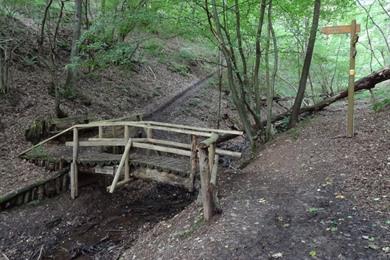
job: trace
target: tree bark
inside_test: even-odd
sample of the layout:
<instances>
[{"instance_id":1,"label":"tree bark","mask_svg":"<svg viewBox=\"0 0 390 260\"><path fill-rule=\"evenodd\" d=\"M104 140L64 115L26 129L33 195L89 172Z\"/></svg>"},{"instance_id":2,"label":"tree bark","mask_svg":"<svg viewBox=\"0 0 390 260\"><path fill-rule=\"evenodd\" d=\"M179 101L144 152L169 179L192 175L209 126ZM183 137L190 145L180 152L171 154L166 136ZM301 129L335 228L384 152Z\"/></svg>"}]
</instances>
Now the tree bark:
<instances>
[{"instance_id":1,"label":"tree bark","mask_svg":"<svg viewBox=\"0 0 390 260\"><path fill-rule=\"evenodd\" d=\"M214 35L217 41L224 56L226 62L227 70L227 74L229 89L231 90L233 102L235 105L239 114L240 119L247 134L251 144L253 144L254 133L251 127L251 123L249 117L249 112L251 115L253 114L248 111L248 107L245 99L245 95L243 87L242 79L237 69L237 64L236 59L234 53L233 45L230 40L230 36L227 31L223 31L223 27L220 21L220 16L217 9L217 5L215 0L212 0L212 16L208 9L208 4L207 0L206 0L205 6L208 18L210 29ZM238 83L234 80L234 75L237 77ZM225 12L221 15L225 16Z\"/></svg>"},{"instance_id":2,"label":"tree bark","mask_svg":"<svg viewBox=\"0 0 390 260\"><path fill-rule=\"evenodd\" d=\"M71 63L73 62L75 57L77 57L79 53L78 42L80 38L81 34L82 16L82 0L75 0L75 15L74 20L73 37L72 42L71 57ZM66 78L65 87L67 89L73 90L74 89L75 79L77 73L77 69L73 65L67 67L67 74Z\"/></svg>"},{"instance_id":3,"label":"tree bark","mask_svg":"<svg viewBox=\"0 0 390 260\"><path fill-rule=\"evenodd\" d=\"M8 93L9 89L10 81L10 69L11 51L9 51L7 46L2 47L1 45L0 47L0 94L4 94Z\"/></svg>"},{"instance_id":4,"label":"tree bark","mask_svg":"<svg viewBox=\"0 0 390 260\"><path fill-rule=\"evenodd\" d=\"M374 88L377 84L385 81L390 79L390 66L381 70L375 72L365 77L355 81L354 91L356 92L364 90L369 90ZM299 112L300 114L314 112L319 111L335 102L348 96L348 89L346 89L334 96L325 99L318 103L311 106L303 107ZM290 115L292 111L288 111L277 115L272 118L272 123L282 120ZM237 137L233 135L224 135L219 138L217 142L218 143L224 142L228 140ZM260 125L254 127L258 129L262 128L266 125L267 121L263 121Z\"/></svg>"},{"instance_id":5,"label":"tree bark","mask_svg":"<svg viewBox=\"0 0 390 260\"><path fill-rule=\"evenodd\" d=\"M256 48L255 64L253 74L253 86L255 95L256 103L256 110L257 116L261 121L261 94L259 82L259 73L261 58L262 53L261 48L260 41L264 20L266 5L266 0L262 0L260 4L259 18L256 36L255 50Z\"/></svg>"},{"instance_id":6,"label":"tree bark","mask_svg":"<svg viewBox=\"0 0 390 260\"><path fill-rule=\"evenodd\" d=\"M46 6L43 18L41 24L41 28L40 37L38 41L38 44L40 48L42 47L44 40L44 34L45 26L47 18L49 11L50 8L53 2L53 0L48 0L48 2Z\"/></svg>"},{"instance_id":7,"label":"tree bark","mask_svg":"<svg viewBox=\"0 0 390 260\"><path fill-rule=\"evenodd\" d=\"M307 80L310 69L311 62L313 54L317 31L318 27L320 12L321 0L316 0L314 4L314 8L312 25L311 29L305 58L303 68L301 74L298 91L293 107L289 123L290 128L295 126L298 121L298 117L300 113L301 104L303 100L307 82Z\"/></svg>"},{"instance_id":8,"label":"tree bark","mask_svg":"<svg viewBox=\"0 0 390 260\"><path fill-rule=\"evenodd\" d=\"M271 0L269 4L268 15L269 30L270 34L269 36L270 38L271 36L273 45L274 63L271 81L269 83L269 92L267 98L267 108L268 112L267 117L266 136L266 140L270 140L272 137L272 125L270 120L268 120L272 118L272 111L274 95L274 92L276 77L278 69L278 52L277 41L274 29L273 30L272 20L272 16L271 12L272 8L272 2ZM268 76L268 82L269 80L269 74Z\"/></svg>"}]
</instances>

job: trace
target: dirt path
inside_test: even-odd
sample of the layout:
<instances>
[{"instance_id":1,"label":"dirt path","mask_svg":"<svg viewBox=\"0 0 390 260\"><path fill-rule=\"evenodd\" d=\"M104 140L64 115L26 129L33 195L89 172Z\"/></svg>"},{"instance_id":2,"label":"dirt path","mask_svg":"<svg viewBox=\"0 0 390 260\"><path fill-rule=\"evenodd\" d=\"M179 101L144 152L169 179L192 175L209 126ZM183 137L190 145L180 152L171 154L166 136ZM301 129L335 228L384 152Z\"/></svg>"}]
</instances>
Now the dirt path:
<instances>
[{"instance_id":1,"label":"dirt path","mask_svg":"<svg viewBox=\"0 0 390 260\"><path fill-rule=\"evenodd\" d=\"M350 139L340 137L345 132L345 105L338 103L302 125L298 128L282 135L272 142L242 171L227 171L222 178L221 205L224 212L209 225L203 224L199 207L192 205L169 221L160 223L151 231L140 237L133 247L122 256L123 259L308 259L388 259L390 250L390 156L390 111L376 113L369 111L366 105L358 107L356 119L356 138Z\"/></svg>"}]
</instances>

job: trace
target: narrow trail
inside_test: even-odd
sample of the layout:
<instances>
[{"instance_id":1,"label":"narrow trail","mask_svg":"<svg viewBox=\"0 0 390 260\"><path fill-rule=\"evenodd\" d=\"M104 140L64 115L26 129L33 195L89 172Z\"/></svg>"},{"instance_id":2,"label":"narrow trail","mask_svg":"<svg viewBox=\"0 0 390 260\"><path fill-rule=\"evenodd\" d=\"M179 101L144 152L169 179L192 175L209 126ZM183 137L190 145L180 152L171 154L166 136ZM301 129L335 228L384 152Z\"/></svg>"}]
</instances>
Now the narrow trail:
<instances>
[{"instance_id":1,"label":"narrow trail","mask_svg":"<svg viewBox=\"0 0 390 260\"><path fill-rule=\"evenodd\" d=\"M215 74L215 71L204 78L198 81L177 94L172 97L166 102L156 107L153 105L146 107L142 118L149 120L162 121L166 121L169 117L173 110L180 109L181 105L187 100L193 96L199 89L205 86L208 82Z\"/></svg>"},{"instance_id":2,"label":"narrow trail","mask_svg":"<svg viewBox=\"0 0 390 260\"><path fill-rule=\"evenodd\" d=\"M132 248L123 255L121 259L291 259L385 259L389 258L390 235L388 219L390 207L389 189L390 175L389 153L390 147L390 110L377 113L370 111L367 105L358 105L356 111L356 129L357 135L353 138L342 138L345 131L345 103L338 103L303 123L298 128L282 134L268 144L248 166L241 171L229 170L220 175L220 190L222 214L211 223L207 225L201 222L201 216L196 205L192 205L166 223L157 225L154 229L141 236Z\"/></svg>"}]
</instances>

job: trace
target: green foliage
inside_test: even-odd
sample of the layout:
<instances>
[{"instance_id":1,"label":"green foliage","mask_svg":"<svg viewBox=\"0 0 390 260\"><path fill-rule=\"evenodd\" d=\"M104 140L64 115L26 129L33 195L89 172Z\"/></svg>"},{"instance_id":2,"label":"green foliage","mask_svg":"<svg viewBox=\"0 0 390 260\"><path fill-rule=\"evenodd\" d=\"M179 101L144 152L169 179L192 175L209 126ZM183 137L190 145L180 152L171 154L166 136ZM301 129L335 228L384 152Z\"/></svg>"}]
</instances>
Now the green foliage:
<instances>
[{"instance_id":1,"label":"green foliage","mask_svg":"<svg viewBox=\"0 0 390 260\"><path fill-rule=\"evenodd\" d=\"M49 161L55 161L55 157L54 159L43 146L38 146L36 147L26 154L26 157L29 159L35 159Z\"/></svg>"},{"instance_id":2,"label":"green foliage","mask_svg":"<svg viewBox=\"0 0 390 260\"><path fill-rule=\"evenodd\" d=\"M105 24L103 21L99 21L86 32L82 36L80 40L80 54L83 59L80 65L94 69L99 68L105 68L111 65L115 65L128 67L132 65L132 59L139 45L123 42L115 42L113 38L112 31L107 30L107 28L103 28Z\"/></svg>"},{"instance_id":3,"label":"green foliage","mask_svg":"<svg viewBox=\"0 0 390 260\"><path fill-rule=\"evenodd\" d=\"M157 57L162 56L163 52L163 44L159 41L156 39L151 39L149 40L144 42L143 47L143 48L149 55Z\"/></svg>"},{"instance_id":4,"label":"green foliage","mask_svg":"<svg viewBox=\"0 0 390 260\"><path fill-rule=\"evenodd\" d=\"M373 109L375 112L379 112L385 109L386 108L390 107L390 98L387 98L383 100L375 103L373 105Z\"/></svg>"},{"instance_id":5,"label":"green foliage","mask_svg":"<svg viewBox=\"0 0 390 260\"><path fill-rule=\"evenodd\" d=\"M179 55L178 53L179 58L185 61L192 61L196 59L196 57L192 51L188 48L181 48L179 51Z\"/></svg>"},{"instance_id":6,"label":"green foliage","mask_svg":"<svg viewBox=\"0 0 390 260\"><path fill-rule=\"evenodd\" d=\"M68 100L75 100L77 98L77 94L74 88L64 87L66 88L61 88L60 91L60 96Z\"/></svg>"},{"instance_id":7,"label":"green foliage","mask_svg":"<svg viewBox=\"0 0 390 260\"><path fill-rule=\"evenodd\" d=\"M189 68L185 65L171 61L170 63L169 61L167 68L171 71L177 73L184 76L188 74L190 72Z\"/></svg>"}]
</instances>

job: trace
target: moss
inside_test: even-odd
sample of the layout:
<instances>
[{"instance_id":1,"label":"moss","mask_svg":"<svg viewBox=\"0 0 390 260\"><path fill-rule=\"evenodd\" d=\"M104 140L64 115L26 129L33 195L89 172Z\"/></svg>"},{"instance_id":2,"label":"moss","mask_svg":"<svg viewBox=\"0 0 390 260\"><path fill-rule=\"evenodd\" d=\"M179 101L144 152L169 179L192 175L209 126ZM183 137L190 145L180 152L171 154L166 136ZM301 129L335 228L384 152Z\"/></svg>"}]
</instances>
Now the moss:
<instances>
[{"instance_id":1,"label":"moss","mask_svg":"<svg viewBox=\"0 0 390 260\"><path fill-rule=\"evenodd\" d=\"M30 160L34 159L37 160L44 160L50 162L56 162L56 159L50 155L46 149L42 146L37 146L25 155L24 158Z\"/></svg>"},{"instance_id":2,"label":"moss","mask_svg":"<svg viewBox=\"0 0 390 260\"><path fill-rule=\"evenodd\" d=\"M171 72L177 73L181 75L185 76L190 72L189 68L185 65L174 62L169 62L168 67L167 65L168 70L173 71Z\"/></svg>"},{"instance_id":3,"label":"moss","mask_svg":"<svg viewBox=\"0 0 390 260\"><path fill-rule=\"evenodd\" d=\"M48 134L48 126L51 124L47 120L39 118L35 120L34 120L30 127L25 132L25 137L26 139L34 144L38 143L41 140Z\"/></svg>"}]
</instances>

